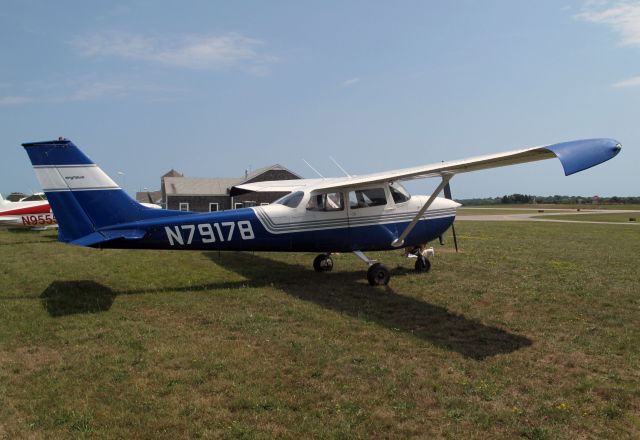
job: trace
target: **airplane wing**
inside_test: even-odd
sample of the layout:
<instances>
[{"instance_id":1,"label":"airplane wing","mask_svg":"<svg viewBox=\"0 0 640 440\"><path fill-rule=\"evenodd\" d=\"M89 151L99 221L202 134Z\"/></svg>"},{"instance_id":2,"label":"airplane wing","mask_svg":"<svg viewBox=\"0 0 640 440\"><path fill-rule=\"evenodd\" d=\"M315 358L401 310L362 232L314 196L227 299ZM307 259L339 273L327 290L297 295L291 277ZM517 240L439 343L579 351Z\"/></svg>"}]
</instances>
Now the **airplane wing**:
<instances>
[{"instance_id":1,"label":"airplane wing","mask_svg":"<svg viewBox=\"0 0 640 440\"><path fill-rule=\"evenodd\" d=\"M520 149L501 153L427 165L359 176L324 179L312 179L260 182L245 184L234 187L236 194L257 191L290 191L306 189L321 190L339 189L359 185L437 177L487 169L536 161L557 157L560 161L567 176L594 166L613 158L621 149L621 144L615 139L593 139L579 140Z\"/></svg>"}]
</instances>

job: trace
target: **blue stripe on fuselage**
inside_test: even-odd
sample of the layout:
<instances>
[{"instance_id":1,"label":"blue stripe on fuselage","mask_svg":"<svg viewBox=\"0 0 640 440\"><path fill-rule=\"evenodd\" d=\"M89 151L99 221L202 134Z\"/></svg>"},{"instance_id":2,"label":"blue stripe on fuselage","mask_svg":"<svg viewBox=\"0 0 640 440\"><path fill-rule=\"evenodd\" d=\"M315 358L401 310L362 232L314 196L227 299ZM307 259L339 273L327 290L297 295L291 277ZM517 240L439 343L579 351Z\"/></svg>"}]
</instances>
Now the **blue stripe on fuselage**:
<instances>
[{"instance_id":1,"label":"blue stripe on fuselage","mask_svg":"<svg viewBox=\"0 0 640 440\"><path fill-rule=\"evenodd\" d=\"M251 207L235 210L211 213L190 214L139 221L101 229L101 231L111 231L136 229L146 231L144 238L133 240L118 239L98 244L99 247L118 248L129 248L201 250L231 250L329 252L348 252L356 250L366 251L394 249L390 243L400 235L409 222L403 222L352 227L273 234L266 230ZM449 228L455 217L445 217L420 221L405 240L406 246L419 245L435 239Z\"/></svg>"}]
</instances>

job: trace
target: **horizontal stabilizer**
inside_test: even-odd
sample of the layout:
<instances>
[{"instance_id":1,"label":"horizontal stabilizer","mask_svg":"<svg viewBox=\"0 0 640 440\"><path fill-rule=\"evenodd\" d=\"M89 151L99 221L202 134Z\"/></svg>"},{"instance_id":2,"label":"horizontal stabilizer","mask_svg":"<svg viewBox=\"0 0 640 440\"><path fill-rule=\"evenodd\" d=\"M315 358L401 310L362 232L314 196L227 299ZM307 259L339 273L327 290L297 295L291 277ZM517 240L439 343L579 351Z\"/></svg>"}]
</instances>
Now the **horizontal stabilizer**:
<instances>
[{"instance_id":1,"label":"horizontal stabilizer","mask_svg":"<svg viewBox=\"0 0 640 440\"><path fill-rule=\"evenodd\" d=\"M105 231L95 232L70 242L70 244L73 244L81 246L94 246L106 242L119 239L124 239L131 240L142 239L145 235L145 230L133 229L131 230L123 230Z\"/></svg>"}]
</instances>

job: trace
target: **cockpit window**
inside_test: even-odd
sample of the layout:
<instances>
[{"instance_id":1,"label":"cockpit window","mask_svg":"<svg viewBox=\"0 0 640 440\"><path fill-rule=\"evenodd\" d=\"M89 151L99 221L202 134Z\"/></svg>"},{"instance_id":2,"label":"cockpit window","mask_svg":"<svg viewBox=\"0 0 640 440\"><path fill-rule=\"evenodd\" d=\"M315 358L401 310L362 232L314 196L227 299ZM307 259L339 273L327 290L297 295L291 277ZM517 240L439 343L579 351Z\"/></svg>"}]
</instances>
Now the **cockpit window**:
<instances>
[{"instance_id":1,"label":"cockpit window","mask_svg":"<svg viewBox=\"0 0 640 440\"><path fill-rule=\"evenodd\" d=\"M411 196L407 191L400 183L396 182L392 182L389 186L390 191L393 199L396 204L404 203L409 200Z\"/></svg>"},{"instance_id":2,"label":"cockpit window","mask_svg":"<svg viewBox=\"0 0 640 440\"><path fill-rule=\"evenodd\" d=\"M304 196L304 192L300 191L297 191L284 196L272 203L284 205L291 208L295 208L299 205L301 201Z\"/></svg>"},{"instance_id":3,"label":"cockpit window","mask_svg":"<svg viewBox=\"0 0 640 440\"><path fill-rule=\"evenodd\" d=\"M344 210L343 196L341 192L331 192L333 193L314 194L311 196L306 208L309 211L340 211Z\"/></svg>"},{"instance_id":4,"label":"cockpit window","mask_svg":"<svg viewBox=\"0 0 640 440\"><path fill-rule=\"evenodd\" d=\"M377 206L382 206L387 204L386 195L383 188L370 188L372 189L367 189L352 191L349 194L349 203L351 209L356 209Z\"/></svg>"}]
</instances>

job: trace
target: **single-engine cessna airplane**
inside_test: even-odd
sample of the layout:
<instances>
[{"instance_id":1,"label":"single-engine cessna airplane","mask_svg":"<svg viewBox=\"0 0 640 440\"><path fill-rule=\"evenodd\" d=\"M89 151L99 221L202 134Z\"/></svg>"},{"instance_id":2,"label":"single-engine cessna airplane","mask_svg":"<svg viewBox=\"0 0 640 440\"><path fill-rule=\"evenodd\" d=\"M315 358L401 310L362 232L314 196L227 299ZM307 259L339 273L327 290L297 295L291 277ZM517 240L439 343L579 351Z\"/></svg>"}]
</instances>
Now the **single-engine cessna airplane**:
<instances>
[{"instance_id":1,"label":"single-engine cessna airplane","mask_svg":"<svg viewBox=\"0 0 640 440\"><path fill-rule=\"evenodd\" d=\"M56 220L46 199L28 201L24 200L13 202L6 200L0 194L0 226L17 227L29 227L35 229L42 229L48 227L54 227L57 225Z\"/></svg>"},{"instance_id":2,"label":"single-engine cessna airplane","mask_svg":"<svg viewBox=\"0 0 640 440\"><path fill-rule=\"evenodd\" d=\"M371 285L383 285L388 283L391 274L385 266L368 259L363 252L404 248L418 257L415 264L417 270L428 270L430 266L425 250L427 243L441 236L453 223L459 204L447 198L437 197L455 174L558 157L567 175L592 167L614 157L621 149L620 143L612 139L594 139L573 141L522 149L503 153L359 176L249 183L236 187L235 191L281 191L290 193L270 205L218 212L200 213L148 208L136 202L70 141L60 137L59 140L23 144L59 224L59 241L77 245L104 248L320 252L313 263L316 271L330 271L334 265L330 253L352 252L369 265L367 277ZM441 180L431 195L409 195L399 181L436 177Z\"/></svg>"}]
</instances>

